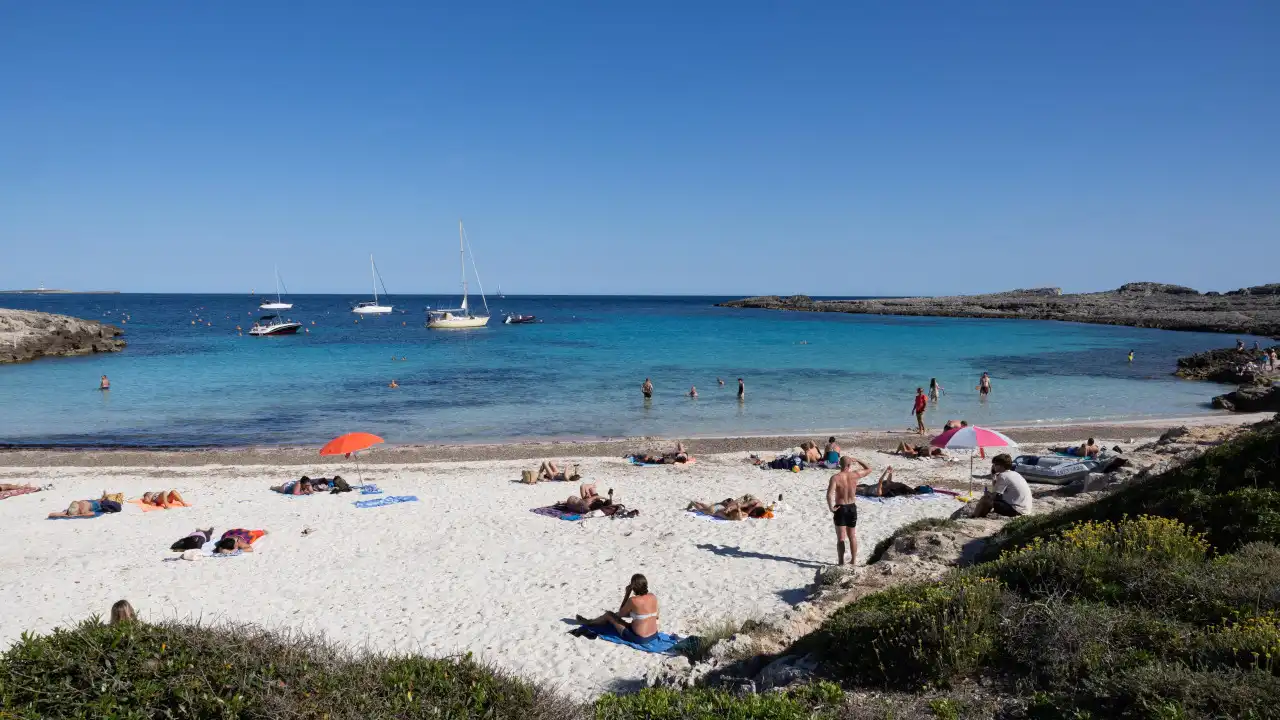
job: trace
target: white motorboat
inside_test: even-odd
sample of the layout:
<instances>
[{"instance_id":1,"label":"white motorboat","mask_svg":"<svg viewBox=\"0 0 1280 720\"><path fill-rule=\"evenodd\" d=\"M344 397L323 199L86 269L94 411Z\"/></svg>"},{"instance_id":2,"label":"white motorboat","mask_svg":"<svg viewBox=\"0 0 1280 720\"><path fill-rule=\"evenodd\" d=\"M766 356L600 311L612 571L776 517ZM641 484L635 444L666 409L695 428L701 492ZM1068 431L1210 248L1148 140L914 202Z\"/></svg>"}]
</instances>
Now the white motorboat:
<instances>
[{"instance_id":1,"label":"white motorboat","mask_svg":"<svg viewBox=\"0 0 1280 720\"><path fill-rule=\"evenodd\" d=\"M440 309L428 311L427 327L431 329L462 329L477 328L486 326L490 318L480 279L476 271L477 280L485 310L483 314L472 313L468 306L468 285L466 269L466 257L467 243L464 228L460 220L459 227L462 297L460 307L453 309ZM471 257L474 271L474 255Z\"/></svg>"},{"instance_id":2,"label":"white motorboat","mask_svg":"<svg viewBox=\"0 0 1280 720\"><path fill-rule=\"evenodd\" d=\"M285 310L292 309L293 304L283 302L281 292L282 282L279 275L277 266L275 269L275 278L276 282L277 298L275 302L268 300L264 300L259 306L261 310Z\"/></svg>"},{"instance_id":3,"label":"white motorboat","mask_svg":"<svg viewBox=\"0 0 1280 720\"><path fill-rule=\"evenodd\" d=\"M266 336L296 334L302 327L302 323L284 319L277 315L264 315L257 320L249 330L250 336Z\"/></svg>"},{"instance_id":4,"label":"white motorboat","mask_svg":"<svg viewBox=\"0 0 1280 720\"><path fill-rule=\"evenodd\" d=\"M352 312L362 315L371 315L388 314L394 311L392 305L384 305L379 302L378 291L378 286L382 281L376 267L372 253L370 257L372 285L374 299L371 301L360 302L353 307ZM386 291L385 284L383 284L383 294L386 295Z\"/></svg>"}]
</instances>

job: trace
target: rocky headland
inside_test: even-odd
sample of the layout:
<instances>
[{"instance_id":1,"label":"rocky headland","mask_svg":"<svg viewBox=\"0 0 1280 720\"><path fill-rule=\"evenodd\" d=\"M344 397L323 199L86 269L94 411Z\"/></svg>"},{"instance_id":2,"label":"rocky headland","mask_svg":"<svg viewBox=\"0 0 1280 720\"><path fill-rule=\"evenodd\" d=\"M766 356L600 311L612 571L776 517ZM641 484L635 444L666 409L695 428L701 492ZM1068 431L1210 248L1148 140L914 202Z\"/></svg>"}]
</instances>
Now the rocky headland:
<instances>
[{"instance_id":1,"label":"rocky headland","mask_svg":"<svg viewBox=\"0 0 1280 720\"><path fill-rule=\"evenodd\" d=\"M1189 287L1147 282L1127 283L1116 290L1092 293L1064 294L1057 288L1023 289L984 295L937 297L890 298L861 300L816 300L804 295L755 297L721 303L723 307L914 316L1052 320L1175 330L1219 332L1280 337L1280 283L1251 287L1225 293L1212 292L1202 293Z\"/></svg>"},{"instance_id":2,"label":"rocky headland","mask_svg":"<svg viewBox=\"0 0 1280 720\"><path fill-rule=\"evenodd\" d=\"M115 352L123 349L127 343L120 336L123 332L120 328L100 322L41 312L0 308L0 363L26 362L43 356L76 356L104 352Z\"/></svg>"}]
</instances>

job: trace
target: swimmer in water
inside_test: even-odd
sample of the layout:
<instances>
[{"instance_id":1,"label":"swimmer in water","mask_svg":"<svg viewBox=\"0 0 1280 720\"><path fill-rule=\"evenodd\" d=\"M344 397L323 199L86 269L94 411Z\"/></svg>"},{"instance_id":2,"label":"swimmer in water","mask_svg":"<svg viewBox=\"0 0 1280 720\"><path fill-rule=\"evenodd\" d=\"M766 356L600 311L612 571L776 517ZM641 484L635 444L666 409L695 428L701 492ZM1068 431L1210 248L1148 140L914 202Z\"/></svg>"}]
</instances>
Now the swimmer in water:
<instances>
[{"instance_id":1,"label":"swimmer in water","mask_svg":"<svg viewBox=\"0 0 1280 720\"><path fill-rule=\"evenodd\" d=\"M393 389L399 387L398 383L394 379L389 383L388 387Z\"/></svg>"},{"instance_id":2,"label":"swimmer in water","mask_svg":"<svg viewBox=\"0 0 1280 720\"><path fill-rule=\"evenodd\" d=\"M1134 352L1132 349L1128 354L1128 363L1132 363L1134 359Z\"/></svg>"},{"instance_id":3,"label":"swimmer in water","mask_svg":"<svg viewBox=\"0 0 1280 720\"><path fill-rule=\"evenodd\" d=\"M99 390L110 390L110 381L106 375L102 375L101 377Z\"/></svg>"},{"instance_id":4,"label":"swimmer in water","mask_svg":"<svg viewBox=\"0 0 1280 720\"><path fill-rule=\"evenodd\" d=\"M724 386L725 384L724 380L721 378L717 377L717 381L719 386Z\"/></svg>"},{"instance_id":5,"label":"swimmer in water","mask_svg":"<svg viewBox=\"0 0 1280 720\"><path fill-rule=\"evenodd\" d=\"M688 394L691 398L695 398L699 395L697 391L696 386L691 386L691 389Z\"/></svg>"}]
</instances>

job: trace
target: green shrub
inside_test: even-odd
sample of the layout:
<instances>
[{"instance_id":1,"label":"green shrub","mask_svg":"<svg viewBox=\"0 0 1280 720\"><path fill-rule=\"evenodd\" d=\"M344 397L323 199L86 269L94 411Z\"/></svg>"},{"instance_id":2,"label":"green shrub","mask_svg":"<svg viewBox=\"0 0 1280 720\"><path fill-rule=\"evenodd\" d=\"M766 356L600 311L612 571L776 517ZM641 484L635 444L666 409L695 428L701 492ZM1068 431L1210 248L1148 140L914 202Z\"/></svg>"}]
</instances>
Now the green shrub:
<instances>
[{"instance_id":1,"label":"green shrub","mask_svg":"<svg viewBox=\"0 0 1280 720\"><path fill-rule=\"evenodd\" d=\"M1194 646L1189 652L1190 659L1200 667L1232 666L1245 670L1256 670L1267 673L1280 674L1280 614L1272 613L1229 621L1198 636Z\"/></svg>"},{"instance_id":2,"label":"green shrub","mask_svg":"<svg viewBox=\"0 0 1280 720\"><path fill-rule=\"evenodd\" d=\"M833 675L842 681L912 688L927 684L947 685L954 678L969 674L987 660L995 645L995 629L999 619L999 608L1008 599L1000 586L991 579L957 573L944 582L901 586L861 599L837 611L819 629L802 641L803 651L811 649L821 653Z\"/></svg>"},{"instance_id":3,"label":"green shrub","mask_svg":"<svg viewBox=\"0 0 1280 720\"><path fill-rule=\"evenodd\" d=\"M663 689L649 689L623 696L605 695L595 703L595 717L600 720L817 720L836 717L836 713L843 701L843 693L838 686L828 683L816 683L783 693L752 694L736 696L720 690L698 689L679 691Z\"/></svg>"},{"instance_id":4,"label":"green shrub","mask_svg":"<svg viewBox=\"0 0 1280 720\"><path fill-rule=\"evenodd\" d=\"M512 679L472 661L469 656L457 659L430 659L419 657L351 656L308 636L283 636L257 629L133 623L107 627L95 619L45 636L26 635L0 657L0 707L13 718L201 718L327 718L331 720L381 718L572 718L580 709L528 683Z\"/></svg>"}]
</instances>

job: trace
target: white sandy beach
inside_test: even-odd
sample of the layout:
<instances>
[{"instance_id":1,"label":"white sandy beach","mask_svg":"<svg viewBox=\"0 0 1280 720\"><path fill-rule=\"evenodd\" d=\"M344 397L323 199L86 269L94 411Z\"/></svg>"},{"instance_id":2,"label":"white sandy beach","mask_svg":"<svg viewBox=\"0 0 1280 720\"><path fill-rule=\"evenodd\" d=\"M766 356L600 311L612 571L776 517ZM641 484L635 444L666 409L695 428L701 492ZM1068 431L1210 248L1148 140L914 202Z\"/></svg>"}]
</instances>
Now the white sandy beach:
<instances>
[{"instance_id":1,"label":"white sandy beach","mask_svg":"<svg viewBox=\"0 0 1280 720\"><path fill-rule=\"evenodd\" d=\"M690 635L722 619L743 620L778 612L803 599L818 567L835 561L834 535L824 501L828 472L760 470L746 463L746 451L702 456L691 466L638 468L616 458L564 458L580 463L585 476L642 514L634 519L595 518L573 523L531 513L577 491L570 483L519 484L519 471L538 461L503 460L367 465L364 477L391 495L416 495L420 501L377 508L354 508L359 493L290 497L269 491L269 486L302 475L331 475L336 466L237 465L122 467L0 467L0 483L54 484L51 490L0 500L0 648L28 631L43 632L106 612L113 601L127 597L145 619L227 620L319 633L350 647L444 655L467 652L583 699L607 689L630 687L663 658L608 643L571 637L565 619L615 608L630 574L642 571L661 600L663 631ZM859 560L863 562L876 543L912 519L949 516L960 504L956 498L940 495L859 501ZM268 529L253 554L192 562L177 560L169 545L196 527ZM136 499L143 491L177 488L195 507L143 513L137 505L93 519L47 520L47 513L109 490ZM891 462L904 482L964 488L969 462L894 458L864 446L845 446L878 469ZM788 508L773 519L715 523L683 512L689 499L716 500L745 493L772 499L781 494ZM1116 428L1114 442L1129 443L1128 430ZM784 448L758 448L767 458ZM352 481L355 468L339 468Z\"/></svg>"}]
</instances>

